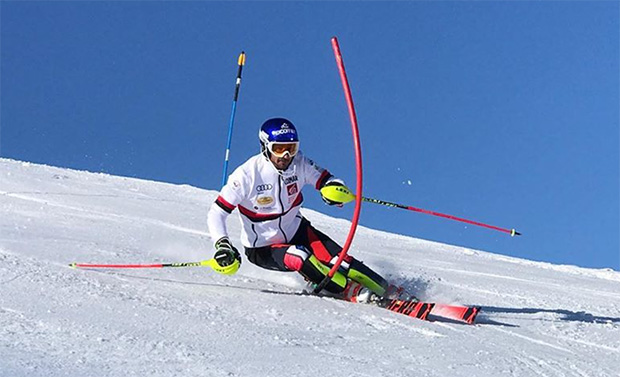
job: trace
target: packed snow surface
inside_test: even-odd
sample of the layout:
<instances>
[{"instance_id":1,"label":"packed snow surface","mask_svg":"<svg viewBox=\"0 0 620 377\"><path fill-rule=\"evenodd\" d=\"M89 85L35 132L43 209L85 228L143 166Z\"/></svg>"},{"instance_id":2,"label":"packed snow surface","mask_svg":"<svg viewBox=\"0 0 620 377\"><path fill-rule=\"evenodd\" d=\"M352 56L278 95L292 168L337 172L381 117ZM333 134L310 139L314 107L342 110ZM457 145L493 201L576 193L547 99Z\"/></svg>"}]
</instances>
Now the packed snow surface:
<instances>
[{"instance_id":1,"label":"packed snow surface","mask_svg":"<svg viewBox=\"0 0 620 377\"><path fill-rule=\"evenodd\" d=\"M217 193L190 187L84 172L0 159L0 377L36 376L321 376L568 376L620 376L620 273L609 270L596 270L534 262L362 228L358 230L351 252L381 273L407 286L423 299L445 303L475 304L483 307L476 325L470 326L442 320L421 321L375 307L338 301L330 298L298 295L304 288L303 280L294 273L265 271L245 261L236 276L221 276L204 267L127 270L81 270L68 267L71 262L112 263L152 263L198 261L210 258L214 254L206 223L206 213ZM313 224L342 243L346 237L350 222L303 210ZM238 240L239 222L235 212L228 224L233 241Z\"/></svg>"}]
</instances>

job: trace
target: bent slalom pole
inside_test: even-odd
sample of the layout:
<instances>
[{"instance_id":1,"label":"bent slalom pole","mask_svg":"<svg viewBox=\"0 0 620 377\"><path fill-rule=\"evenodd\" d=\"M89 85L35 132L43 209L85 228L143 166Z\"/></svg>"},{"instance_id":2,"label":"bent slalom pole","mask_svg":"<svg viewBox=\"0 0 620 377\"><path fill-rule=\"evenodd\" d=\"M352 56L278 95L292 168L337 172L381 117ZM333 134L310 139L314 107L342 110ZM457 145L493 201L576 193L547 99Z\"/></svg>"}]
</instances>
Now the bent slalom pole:
<instances>
[{"instance_id":1,"label":"bent slalom pole","mask_svg":"<svg viewBox=\"0 0 620 377\"><path fill-rule=\"evenodd\" d=\"M195 267L209 267L215 272L226 275L231 275L237 272L241 263L237 260L232 264L228 266L222 267L217 264L216 260L212 258L208 260L197 262L164 263L152 264L99 264L77 263L72 263L68 265L73 268L96 269L133 269L156 268L172 268Z\"/></svg>"},{"instance_id":2,"label":"bent slalom pole","mask_svg":"<svg viewBox=\"0 0 620 377\"><path fill-rule=\"evenodd\" d=\"M352 130L355 151L356 165L356 191L361 194L355 199L355 207L352 222L348 236L336 262L331 269L328 274L315 289L313 293L317 294L327 285L339 268L345 257L352 242L358 223L360 214L362 198L361 196L362 190L362 167L361 148L357 120L353 101L337 37L331 39L332 46L339 71L344 92L348 107Z\"/></svg>"},{"instance_id":3,"label":"bent slalom pole","mask_svg":"<svg viewBox=\"0 0 620 377\"><path fill-rule=\"evenodd\" d=\"M444 218L457 221L490 229L506 233L512 236L522 235L514 229L507 229L479 222L437 212L423 209L411 206L404 205L371 198L361 197L362 201L378 204L390 207L398 208L426 214ZM336 202L347 203L357 198L356 196L345 187L337 186L327 186L321 189L321 194L327 198Z\"/></svg>"},{"instance_id":4,"label":"bent slalom pole","mask_svg":"<svg viewBox=\"0 0 620 377\"><path fill-rule=\"evenodd\" d=\"M238 59L238 69L236 81L235 91L233 100L228 133L226 149L222 181L222 187L226 184L228 175L228 166L232 137L233 127L236 110L237 101L241 83L241 77L242 69L245 64L245 53L242 51Z\"/></svg>"}]
</instances>

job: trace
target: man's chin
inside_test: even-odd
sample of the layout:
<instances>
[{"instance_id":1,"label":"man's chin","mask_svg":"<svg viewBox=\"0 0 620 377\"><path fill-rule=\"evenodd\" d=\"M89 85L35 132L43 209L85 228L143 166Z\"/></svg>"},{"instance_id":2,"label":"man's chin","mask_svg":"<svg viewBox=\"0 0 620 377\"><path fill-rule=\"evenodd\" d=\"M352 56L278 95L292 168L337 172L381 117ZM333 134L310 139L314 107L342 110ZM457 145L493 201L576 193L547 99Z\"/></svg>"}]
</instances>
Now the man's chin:
<instances>
[{"instance_id":1,"label":"man's chin","mask_svg":"<svg viewBox=\"0 0 620 377\"><path fill-rule=\"evenodd\" d=\"M291 161L285 162L287 161L283 161L281 162L277 162L274 164L278 170L286 170L290 165Z\"/></svg>"}]
</instances>

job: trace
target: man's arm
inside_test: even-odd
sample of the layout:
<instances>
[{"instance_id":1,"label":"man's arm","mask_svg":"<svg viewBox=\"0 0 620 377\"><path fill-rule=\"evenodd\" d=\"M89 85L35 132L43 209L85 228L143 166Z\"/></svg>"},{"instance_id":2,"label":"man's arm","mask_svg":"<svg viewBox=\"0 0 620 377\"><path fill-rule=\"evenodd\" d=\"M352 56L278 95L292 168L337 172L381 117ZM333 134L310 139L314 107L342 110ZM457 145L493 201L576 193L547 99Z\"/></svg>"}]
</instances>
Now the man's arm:
<instances>
[{"instance_id":1,"label":"man's arm","mask_svg":"<svg viewBox=\"0 0 620 377\"><path fill-rule=\"evenodd\" d=\"M230 175L228 181L221 190L216 200L211 206L207 216L207 223L211 238L215 244L222 238L228 238L228 234L226 226L226 220L228 216L244 199L247 195L247 177L242 167L239 167Z\"/></svg>"},{"instance_id":2,"label":"man's arm","mask_svg":"<svg viewBox=\"0 0 620 377\"><path fill-rule=\"evenodd\" d=\"M314 185L317 190L321 190L324 186L342 186L346 187L344 181L335 177L327 170L318 165L310 159L304 156L304 168L306 172L306 183ZM339 207L343 207L343 203L334 201L327 198L321 194L321 196L324 202L329 205L335 205Z\"/></svg>"},{"instance_id":3,"label":"man's arm","mask_svg":"<svg viewBox=\"0 0 620 377\"><path fill-rule=\"evenodd\" d=\"M228 238L228 235L226 225L226 220L228 216L237 206L231 204L220 195L212 205L207 216L207 223L212 240L216 242L224 237Z\"/></svg>"}]
</instances>

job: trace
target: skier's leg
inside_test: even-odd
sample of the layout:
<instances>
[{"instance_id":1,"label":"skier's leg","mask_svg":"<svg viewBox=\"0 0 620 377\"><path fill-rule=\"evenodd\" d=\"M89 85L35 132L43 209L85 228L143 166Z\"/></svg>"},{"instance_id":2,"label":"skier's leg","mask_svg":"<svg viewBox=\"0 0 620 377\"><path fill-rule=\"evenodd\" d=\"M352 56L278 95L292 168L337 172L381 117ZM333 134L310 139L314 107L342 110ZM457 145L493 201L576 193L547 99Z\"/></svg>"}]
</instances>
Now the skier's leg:
<instances>
[{"instance_id":1,"label":"skier's leg","mask_svg":"<svg viewBox=\"0 0 620 377\"><path fill-rule=\"evenodd\" d=\"M264 246L266 247L252 248L245 248L245 252L246 256L250 262L260 267L271 270L282 271L289 271L281 262L275 259L272 250L271 246Z\"/></svg>"},{"instance_id":2,"label":"skier's leg","mask_svg":"<svg viewBox=\"0 0 620 377\"><path fill-rule=\"evenodd\" d=\"M295 271L299 273L307 280L313 283L318 284L329 274L330 268L318 260L306 247L298 245L280 244L259 248L246 248L246 255L251 262L261 267L273 270L284 271ZM325 290L334 293L340 293L345 289L347 282L346 277L338 271L326 286Z\"/></svg>"},{"instance_id":3,"label":"skier's leg","mask_svg":"<svg viewBox=\"0 0 620 377\"><path fill-rule=\"evenodd\" d=\"M360 283L375 293L380 296L384 296L389 284L384 278L364 264L364 263L354 258L352 258L348 272L347 277Z\"/></svg>"},{"instance_id":4,"label":"skier's leg","mask_svg":"<svg viewBox=\"0 0 620 377\"><path fill-rule=\"evenodd\" d=\"M300 225L300 229L292 240L297 244L307 245L320 262L326 265L330 265L335 263L342 248L334 241L329 237L312 226L305 218ZM360 283L381 297L385 294L389 284L384 278L360 261L348 255L347 255L341 265L341 271L349 278Z\"/></svg>"}]
</instances>

